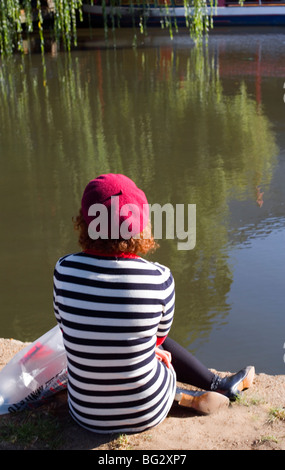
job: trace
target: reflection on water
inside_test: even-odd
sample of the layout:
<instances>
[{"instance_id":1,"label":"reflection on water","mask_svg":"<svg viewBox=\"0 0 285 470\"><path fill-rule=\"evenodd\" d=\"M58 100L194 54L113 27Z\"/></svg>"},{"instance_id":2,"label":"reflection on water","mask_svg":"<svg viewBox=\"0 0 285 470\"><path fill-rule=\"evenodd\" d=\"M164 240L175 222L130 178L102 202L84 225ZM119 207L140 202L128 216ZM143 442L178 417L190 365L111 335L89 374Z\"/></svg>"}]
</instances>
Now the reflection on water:
<instances>
[{"instance_id":1,"label":"reflection on water","mask_svg":"<svg viewBox=\"0 0 285 470\"><path fill-rule=\"evenodd\" d=\"M229 41L222 35L214 35L210 40L208 50L202 54L192 46L188 36L171 42L160 33L152 32L144 48L131 49L131 33L122 31L122 46L118 36L116 48L106 46L99 36L81 39L81 49L68 56L54 51L45 57L45 69L39 55L14 58L0 67L0 124L2 231L1 336L31 340L54 325L51 296L53 267L59 256L78 249L72 228L71 219L78 209L82 190L89 179L103 172L121 172L132 178L146 191L150 203L197 204L197 245L193 251L177 251L177 240L161 240L161 248L153 258L170 266L175 277L177 292L176 316L172 334L185 346L201 355L209 366L219 367L218 361L227 344L227 359L231 352L231 344L240 344L239 352L234 347L225 367L231 368L235 358L239 360L251 352L243 319L238 328L246 333L238 339L230 328L237 298L232 296L238 284L233 255L237 246L244 246L258 238L261 229L271 233L278 229L284 232L283 175L280 171L282 160L281 113L283 80L277 72L284 63L284 52L272 54L267 40L262 36L254 36L254 40ZM227 339L207 348L217 328L227 332ZM271 354L268 369L282 371ZM248 314L252 322L261 323L253 308ZM266 74L266 60L276 73ZM281 316L277 314L276 323L281 327ZM264 269L271 269L269 258ZM275 292L281 300L282 290ZM261 357L259 368L264 369Z\"/></svg>"}]
</instances>

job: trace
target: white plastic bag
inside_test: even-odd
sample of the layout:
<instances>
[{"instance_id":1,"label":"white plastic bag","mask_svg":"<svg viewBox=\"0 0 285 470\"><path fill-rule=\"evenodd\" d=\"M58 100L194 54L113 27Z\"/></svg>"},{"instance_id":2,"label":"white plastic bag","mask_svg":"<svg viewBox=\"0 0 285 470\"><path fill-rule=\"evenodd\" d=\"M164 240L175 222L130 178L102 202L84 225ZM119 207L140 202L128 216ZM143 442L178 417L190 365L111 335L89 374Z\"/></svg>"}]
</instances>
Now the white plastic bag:
<instances>
[{"instance_id":1,"label":"white plastic bag","mask_svg":"<svg viewBox=\"0 0 285 470\"><path fill-rule=\"evenodd\" d=\"M61 330L57 325L42 336L15 355L10 361L0 372L0 415L22 410L28 408L34 408L44 403L47 398L60 391L66 389L67 385L67 362Z\"/></svg>"}]
</instances>

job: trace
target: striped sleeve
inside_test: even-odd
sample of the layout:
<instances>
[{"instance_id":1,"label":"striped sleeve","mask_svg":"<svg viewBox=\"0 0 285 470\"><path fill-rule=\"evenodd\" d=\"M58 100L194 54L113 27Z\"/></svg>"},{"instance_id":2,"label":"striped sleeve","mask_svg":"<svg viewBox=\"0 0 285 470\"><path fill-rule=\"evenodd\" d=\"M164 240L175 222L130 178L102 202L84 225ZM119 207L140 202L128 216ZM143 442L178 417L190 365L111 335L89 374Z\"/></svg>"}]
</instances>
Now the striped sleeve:
<instances>
[{"instance_id":1,"label":"striped sleeve","mask_svg":"<svg viewBox=\"0 0 285 470\"><path fill-rule=\"evenodd\" d=\"M170 331L173 321L175 306L175 285L173 277L171 272L168 268L160 267L165 271L163 271L165 279L163 284L164 286L164 301L162 317L158 326L157 335L158 338L166 337Z\"/></svg>"},{"instance_id":2,"label":"striped sleeve","mask_svg":"<svg viewBox=\"0 0 285 470\"><path fill-rule=\"evenodd\" d=\"M61 262L65 257L61 257L56 264L54 271L53 280L53 308L56 320L60 327L61 327L61 322L60 313L58 308L57 291L56 279L58 270L60 266Z\"/></svg>"}]
</instances>

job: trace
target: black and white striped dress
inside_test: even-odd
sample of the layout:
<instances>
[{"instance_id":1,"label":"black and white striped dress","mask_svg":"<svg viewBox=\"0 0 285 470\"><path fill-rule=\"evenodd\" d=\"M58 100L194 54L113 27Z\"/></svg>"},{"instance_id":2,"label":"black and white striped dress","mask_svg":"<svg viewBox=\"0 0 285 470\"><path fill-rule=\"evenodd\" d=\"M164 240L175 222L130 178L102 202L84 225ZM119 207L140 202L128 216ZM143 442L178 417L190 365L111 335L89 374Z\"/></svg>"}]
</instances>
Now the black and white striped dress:
<instances>
[{"instance_id":1,"label":"black and white striped dress","mask_svg":"<svg viewBox=\"0 0 285 470\"><path fill-rule=\"evenodd\" d=\"M70 413L81 426L98 433L125 432L139 432L159 424L166 416L173 402L176 386L176 379L174 370L158 360L155 355L156 338L167 336L173 320L175 296L173 278L169 269L159 264L150 262L137 256L99 256L86 252L81 252L63 257L56 264L54 275L54 309L57 321L62 329L68 364L68 398Z\"/></svg>"}]
</instances>

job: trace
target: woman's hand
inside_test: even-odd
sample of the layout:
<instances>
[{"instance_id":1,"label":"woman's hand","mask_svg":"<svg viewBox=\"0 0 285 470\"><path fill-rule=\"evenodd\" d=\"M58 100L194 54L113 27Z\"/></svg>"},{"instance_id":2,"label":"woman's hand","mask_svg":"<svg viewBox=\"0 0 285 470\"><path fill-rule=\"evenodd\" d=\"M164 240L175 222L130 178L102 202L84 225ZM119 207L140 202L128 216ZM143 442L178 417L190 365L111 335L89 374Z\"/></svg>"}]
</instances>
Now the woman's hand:
<instances>
[{"instance_id":1,"label":"woman's hand","mask_svg":"<svg viewBox=\"0 0 285 470\"><path fill-rule=\"evenodd\" d=\"M158 360L166 364L166 365L169 369L171 365L171 353L165 350L160 349L156 347L155 349L155 353Z\"/></svg>"}]
</instances>

